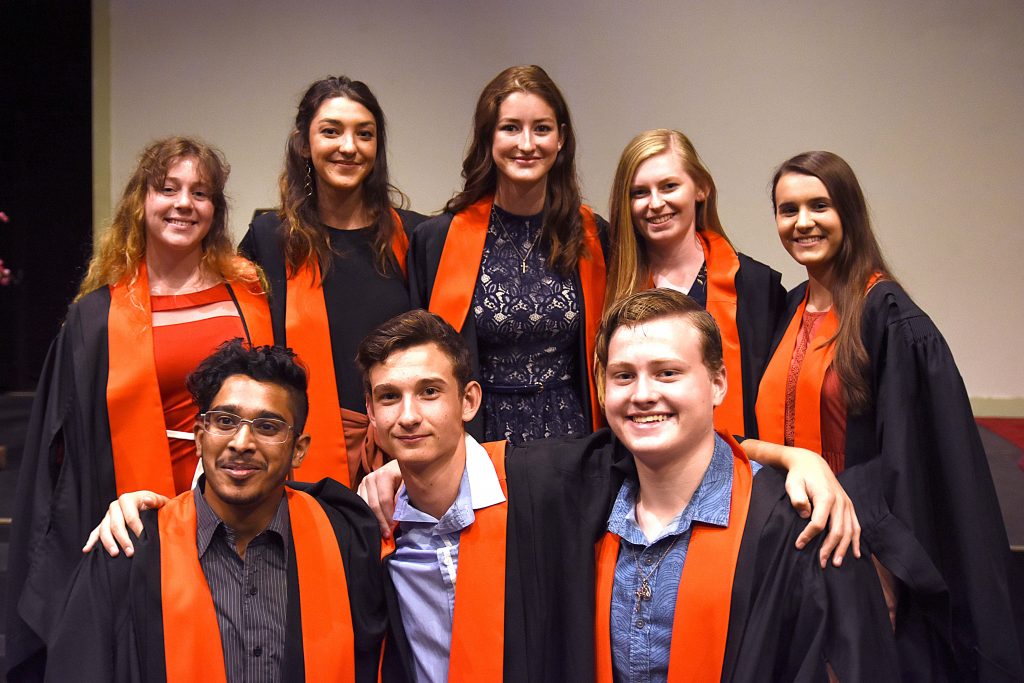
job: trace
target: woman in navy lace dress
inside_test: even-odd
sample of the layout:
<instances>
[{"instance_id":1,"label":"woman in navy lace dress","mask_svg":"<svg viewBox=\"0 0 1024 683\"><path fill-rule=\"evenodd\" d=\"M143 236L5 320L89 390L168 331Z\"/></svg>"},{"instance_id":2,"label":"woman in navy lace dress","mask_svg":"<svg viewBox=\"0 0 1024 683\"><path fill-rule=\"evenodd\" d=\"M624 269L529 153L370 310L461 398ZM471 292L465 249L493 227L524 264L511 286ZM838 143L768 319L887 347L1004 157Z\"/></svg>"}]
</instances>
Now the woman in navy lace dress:
<instances>
[{"instance_id":1,"label":"woman in navy lace dress","mask_svg":"<svg viewBox=\"0 0 1024 683\"><path fill-rule=\"evenodd\" d=\"M590 432L600 421L591 368L592 345L603 302L605 283L601 238L607 225L582 203L575 168L575 138L566 101L550 77L539 66L517 66L504 70L485 87L476 106L472 144L463 164L464 189L448 202L444 213L418 226L410 248L410 289L413 302L442 316L464 335L474 353L474 371L484 387L484 406L469 430L487 440L508 438L514 441Z\"/></svg>"}]
</instances>

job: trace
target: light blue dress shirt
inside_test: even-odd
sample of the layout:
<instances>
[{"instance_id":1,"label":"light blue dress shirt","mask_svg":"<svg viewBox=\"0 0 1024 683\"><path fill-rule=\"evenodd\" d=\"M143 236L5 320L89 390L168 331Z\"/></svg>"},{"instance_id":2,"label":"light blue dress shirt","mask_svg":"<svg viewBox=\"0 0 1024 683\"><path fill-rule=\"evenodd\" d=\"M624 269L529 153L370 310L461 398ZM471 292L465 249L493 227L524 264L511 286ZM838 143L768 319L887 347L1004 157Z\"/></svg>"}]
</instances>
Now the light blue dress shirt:
<instances>
[{"instance_id":1,"label":"light blue dress shirt","mask_svg":"<svg viewBox=\"0 0 1024 683\"><path fill-rule=\"evenodd\" d=\"M475 510L505 502L497 475L486 451L471 437L466 435L466 463L456 500L438 520L412 506L403 484L397 497L394 519L399 524L396 539L396 550L388 566L402 616L402 622L412 653L416 683L447 682L454 609L460 533L475 521Z\"/></svg>"},{"instance_id":2,"label":"light blue dress shirt","mask_svg":"<svg viewBox=\"0 0 1024 683\"><path fill-rule=\"evenodd\" d=\"M685 509L669 523L657 538L649 541L639 526L636 517L637 482L628 478L621 487L608 519L608 530L622 537L620 551L616 565L610 609L613 670L615 681L634 683L659 683L667 680L672 631L679 582L685 561L693 523L698 522L723 527L728 526L733 475L733 458L731 447L716 434L713 455L702 480ZM651 589L651 599L640 599L637 594L645 576ZM755 474L761 466L751 462Z\"/></svg>"}]
</instances>

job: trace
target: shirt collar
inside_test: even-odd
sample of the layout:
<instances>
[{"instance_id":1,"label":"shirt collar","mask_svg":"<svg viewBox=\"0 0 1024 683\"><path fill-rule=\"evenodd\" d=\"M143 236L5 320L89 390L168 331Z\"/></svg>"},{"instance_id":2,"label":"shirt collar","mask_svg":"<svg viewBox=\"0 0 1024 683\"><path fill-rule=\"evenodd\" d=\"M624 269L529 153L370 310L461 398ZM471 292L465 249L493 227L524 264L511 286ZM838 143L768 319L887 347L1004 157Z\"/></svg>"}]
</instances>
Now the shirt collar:
<instances>
[{"instance_id":1,"label":"shirt collar","mask_svg":"<svg viewBox=\"0 0 1024 683\"><path fill-rule=\"evenodd\" d=\"M193 490L193 497L196 509L197 532L196 536L198 553L200 557L204 555L218 529L223 526L225 534L233 540L235 532L223 522L205 499L203 494L206 482L202 476ZM273 517L268 525L261 533L272 532L281 538L287 560L290 521L286 496L282 495L281 501Z\"/></svg>"},{"instance_id":2,"label":"shirt collar","mask_svg":"<svg viewBox=\"0 0 1024 683\"><path fill-rule=\"evenodd\" d=\"M472 436L465 434L466 462L456 499L440 519L436 519L414 507L410 502L404 483L398 492L393 519L399 522L420 522L436 524L438 532L449 533L463 529L474 521L475 517L473 511L501 503L506 501L495 469L486 450Z\"/></svg>"},{"instance_id":3,"label":"shirt collar","mask_svg":"<svg viewBox=\"0 0 1024 683\"><path fill-rule=\"evenodd\" d=\"M722 527L728 526L730 509L733 474L733 454L728 444L716 434L712 458L698 487L684 510L667 525L659 537L649 543L636 521L636 495L639 486L637 480L628 477L622 484L609 516L607 528L629 542L638 545L646 546L665 537L684 533L689 530L694 521Z\"/></svg>"}]
</instances>

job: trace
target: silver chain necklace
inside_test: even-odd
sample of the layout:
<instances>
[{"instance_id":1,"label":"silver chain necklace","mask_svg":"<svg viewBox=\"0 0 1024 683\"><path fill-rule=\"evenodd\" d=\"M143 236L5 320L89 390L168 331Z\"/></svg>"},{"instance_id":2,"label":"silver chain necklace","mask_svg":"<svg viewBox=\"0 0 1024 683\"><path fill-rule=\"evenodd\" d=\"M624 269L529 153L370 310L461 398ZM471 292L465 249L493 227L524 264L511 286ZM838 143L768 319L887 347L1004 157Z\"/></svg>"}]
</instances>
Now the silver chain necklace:
<instances>
[{"instance_id":1,"label":"silver chain necklace","mask_svg":"<svg viewBox=\"0 0 1024 683\"><path fill-rule=\"evenodd\" d=\"M645 577L639 561L641 553L634 550L634 560L641 583L635 592L637 600L635 611L639 612L641 601L650 600L653 594L649 581L657 571L660 565L682 535L678 533L667 547L657 562Z\"/></svg>"},{"instance_id":2,"label":"silver chain necklace","mask_svg":"<svg viewBox=\"0 0 1024 683\"><path fill-rule=\"evenodd\" d=\"M541 231L539 231L524 255L516 244L511 238L500 216L492 204L491 214L493 222L496 222L504 237L512 246L516 254L521 259L521 271L524 275L527 271L527 260L530 254L539 241ZM530 220L525 220L527 231L530 229Z\"/></svg>"}]
</instances>

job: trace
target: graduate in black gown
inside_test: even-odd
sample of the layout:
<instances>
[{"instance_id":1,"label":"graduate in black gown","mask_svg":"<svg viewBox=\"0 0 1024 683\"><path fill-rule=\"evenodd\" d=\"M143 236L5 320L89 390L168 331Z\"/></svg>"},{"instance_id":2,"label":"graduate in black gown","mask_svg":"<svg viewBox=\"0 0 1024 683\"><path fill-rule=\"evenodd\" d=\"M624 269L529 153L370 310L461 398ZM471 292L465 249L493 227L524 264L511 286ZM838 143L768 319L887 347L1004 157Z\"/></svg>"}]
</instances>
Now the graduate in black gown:
<instances>
[{"instance_id":1,"label":"graduate in black gown","mask_svg":"<svg viewBox=\"0 0 1024 683\"><path fill-rule=\"evenodd\" d=\"M1019 681L1024 677L1007 584L1008 542L987 462L962 379L949 348L930 318L914 303L892 275L874 237L861 188L850 166L834 153L818 151L801 154L782 163L772 181L772 198L779 235L786 250L807 269L808 281L789 294L788 310L778 329L773 355L761 383L757 406L760 439L804 447L821 453L837 473L857 506L865 541L878 563L898 643L903 676L908 680Z\"/></svg>"},{"instance_id":2,"label":"graduate in black gown","mask_svg":"<svg viewBox=\"0 0 1024 683\"><path fill-rule=\"evenodd\" d=\"M411 308L406 275L406 253L413 228L426 217L402 208L406 198L389 183L386 122L380 103L365 83L342 76L324 78L311 84L300 101L293 128L286 143L285 168L280 177L281 208L257 217L239 245L240 252L263 267L269 281L275 342L294 349L309 369L312 404L309 431L313 438L312 452L296 475L302 481L315 481L326 475L354 488L360 477L384 460L368 431L360 375L353 362L357 346L365 334L393 316Z\"/></svg>"}]
</instances>

